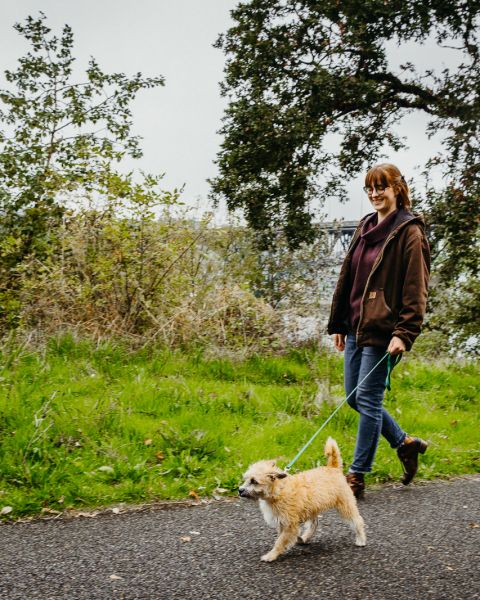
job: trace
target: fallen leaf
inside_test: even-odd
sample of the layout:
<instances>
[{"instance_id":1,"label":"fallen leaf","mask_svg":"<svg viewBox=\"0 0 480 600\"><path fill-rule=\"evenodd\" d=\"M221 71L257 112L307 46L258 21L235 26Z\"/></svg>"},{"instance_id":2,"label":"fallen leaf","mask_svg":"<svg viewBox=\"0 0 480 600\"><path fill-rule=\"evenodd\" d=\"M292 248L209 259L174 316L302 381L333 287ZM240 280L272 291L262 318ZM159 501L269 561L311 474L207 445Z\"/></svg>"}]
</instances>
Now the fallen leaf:
<instances>
[{"instance_id":1,"label":"fallen leaf","mask_svg":"<svg viewBox=\"0 0 480 600\"><path fill-rule=\"evenodd\" d=\"M121 513L120 512L120 509L118 507L114 507L113 509L112 507L112 513L117 514Z\"/></svg>"},{"instance_id":2,"label":"fallen leaf","mask_svg":"<svg viewBox=\"0 0 480 600\"><path fill-rule=\"evenodd\" d=\"M480 524L478 523L471 523L470 526L472 528L480 528Z\"/></svg>"},{"instance_id":3,"label":"fallen leaf","mask_svg":"<svg viewBox=\"0 0 480 600\"><path fill-rule=\"evenodd\" d=\"M180 537L180 539L182 542L190 542L192 538L189 536L184 536Z\"/></svg>"},{"instance_id":4,"label":"fallen leaf","mask_svg":"<svg viewBox=\"0 0 480 600\"><path fill-rule=\"evenodd\" d=\"M196 531L190 531L189 533L193 535L200 535L200 532Z\"/></svg>"},{"instance_id":5,"label":"fallen leaf","mask_svg":"<svg viewBox=\"0 0 480 600\"><path fill-rule=\"evenodd\" d=\"M446 569L451 571L455 571L453 570L455 569L449 566L447 566Z\"/></svg>"},{"instance_id":6,"label":"fallen leaf","mask_svg":"<svg viewBox=\"0 0 480 600\"><path fill-rule=\"evenodd\" d=\"M153 440L149 438L148 438L146 439L145 439L143 443L145 444L143 445L149 446L151 445Z\"/></svg>"},{"instance_id":7,"label":"fallen leaf","mask_svg":"<svg viewBox=\"0 0 480 600\"><path fill-rule=\"evenodd\" d=\"M113 574L109 576L110 580L121 580L124 579L120 576Z\"/></svg>"},{"instance_id":8,"label":"fallen leaf","mask_svg":"<svg viewBox=\"0 0 480 600\"><path fill-rule=\"evenodd\" d=\"M80 511L74 514L75 517L80 517L93 518L97 516L99 511L85 512Z\"/></svg>"},{"instance_id":9,"label":"fallen leaf","mask_svg":"<svg viewBox=\"0 0 480 600\"><path fill-rule=\"evenodd\" d=\"M0 511L0 515L6 515L12 512L13 508L10 506L4 506Z\"/></svg>"},{"instance_id":10,"label":"fallen leaf","mask_svg":"<svg viewBox=\"0 0 480 600\"><path fill-rule=\"evenodd\" d=\"M165 459L165 455L161 452L160 451L156 453L155 456L158 462L160 462L164 460Z\"/></svg>"},{"instance_id":11,"label":"fallen leaf","mask_svg":"<svg viewBox=\"0 0 480 600\"><path fill-rule=\"evenodd\" d=\"M57 501L57 503L61 504L64 503L64 496L62 495Z\"/></svg>"},{"instance_id":12,"label":"fallen leaf","mask_svg":"<svg viewBox=\"0 0 480 600\"><path fill-rule=\"evenodd\" d=\"M114 471L113 467L105 465L103 466L99 466L97 470L103 472L108 472L110 473Z\"/></svg>"},{"instance_id":13,"label":"fallen leaf","mask_svg":"<svg viewBox=\"0 0 480 600\"><path fill-rule=\"evenodd\" d=\"M188 496L197 500L199 499L199 497L198 493L194 490L190 490L188 494Z\"/></svg>"},{"instance_id":14,"label":"fallen leaf","mask_svg":"<svg viewBox=\"0 0 480 600\"><path fill-rule=\"evenodd\" d=\"M53 514L57 515L61 514L61 511L60 511L46 507L45 507L40 511L44 514Z\"/></svg>"}]
</instances>

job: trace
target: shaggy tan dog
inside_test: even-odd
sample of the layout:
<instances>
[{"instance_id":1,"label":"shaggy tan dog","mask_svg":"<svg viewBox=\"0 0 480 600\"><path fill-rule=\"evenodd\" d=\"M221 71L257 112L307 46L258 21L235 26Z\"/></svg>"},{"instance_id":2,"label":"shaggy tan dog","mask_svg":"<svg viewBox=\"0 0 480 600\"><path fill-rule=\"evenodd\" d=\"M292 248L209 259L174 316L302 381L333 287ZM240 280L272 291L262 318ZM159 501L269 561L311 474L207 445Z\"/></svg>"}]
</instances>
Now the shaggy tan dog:
<instances>
[{"instance_id":1,"label":"shaggy tan dog","mask_svg":"<svg viewBox=\"0 0 480 600\"><path fill-rule=\"evenodd\" d=\"M265 520L270 525L278 528L279 535L272 549L261 557L262 561L270 562L275 560L296 542L304 544L308 543L316 531L318 514L332 508L336 509L344 520L349 522L356 535L355 544L363 547L366 543L364 522L358 510L355 498L342 471L342 463L338 445L332 438L328 438L325 447L325 454L328 458L327 466L291 475L280 469L274 460L262 460L250 466L244 476L244 482L239 489L239 496L258 500ZM299 528L304 525L302 533Z\"/></svg>"}]
</instances>

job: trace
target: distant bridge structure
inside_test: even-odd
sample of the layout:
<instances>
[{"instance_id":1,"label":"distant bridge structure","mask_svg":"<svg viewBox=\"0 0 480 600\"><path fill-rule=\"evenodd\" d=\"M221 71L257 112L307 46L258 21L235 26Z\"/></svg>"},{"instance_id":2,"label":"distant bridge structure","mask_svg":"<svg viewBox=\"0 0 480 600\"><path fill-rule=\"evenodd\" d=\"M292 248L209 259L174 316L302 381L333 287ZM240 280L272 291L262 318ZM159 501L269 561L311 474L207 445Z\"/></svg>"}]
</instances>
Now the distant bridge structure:
<instances>
[{"instance_id":1,"label":"distant bridge structure","mask_svg":"<svg viewBox=\"0 0 480 600\"><path fill-rule=\"evenodd\" d=\"M334 221L330 222L324 222L319 225L320 230L327 235L327 242L330 253L340 254L345 255L355 231L358 225L358 221Z\"/></svg>"}]
</instances>

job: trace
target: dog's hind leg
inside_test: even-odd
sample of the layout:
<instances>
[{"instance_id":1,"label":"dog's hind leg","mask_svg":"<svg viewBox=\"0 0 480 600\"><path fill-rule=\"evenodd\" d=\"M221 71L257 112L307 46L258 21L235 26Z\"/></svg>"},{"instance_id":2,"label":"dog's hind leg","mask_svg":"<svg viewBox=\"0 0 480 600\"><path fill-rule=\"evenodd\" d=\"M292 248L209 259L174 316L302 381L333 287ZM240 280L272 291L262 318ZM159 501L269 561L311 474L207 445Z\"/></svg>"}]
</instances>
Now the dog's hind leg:
<instances>
[{"instance_id":1,"label":"dog's hind leg","mask_svg":"<svg viewBox=\"0 0 480 600\"><path fill-rule=\"evenodd\" d=\"M343 499L339 501L336 507L337 510L343 519L348 522L348 523L356 534L355 545L360 546L366 546L366 537L364 523L363 519L359 513L355 499L353 498L347 500Z\"/></svg>"},{"instance_id":2,"label":"dog's hind leg","mask_svg":"<svg viewBox=\"0 0 480 600\"><path fill-rule=\"evenodd\" d=\"M297 543L302 544L308 544L314 535L317 529L318 524L318 520L316 518L306 522L302 534L297 539Z\"/></svg>"},{"instance_id":3,"label":"dog's hind leg","mask_svg":"<svg viewBox=\"0 0 480 600\"><path fill-rule=\"evenodd\" d=\"M271 562L275 560L290 547L296 543L299 527L294 525L289 525L285 527L282 526L280 534L275 543L273 548L266 554L261 557L261 560L265 562Z\"/></svg>"}]
</instances>

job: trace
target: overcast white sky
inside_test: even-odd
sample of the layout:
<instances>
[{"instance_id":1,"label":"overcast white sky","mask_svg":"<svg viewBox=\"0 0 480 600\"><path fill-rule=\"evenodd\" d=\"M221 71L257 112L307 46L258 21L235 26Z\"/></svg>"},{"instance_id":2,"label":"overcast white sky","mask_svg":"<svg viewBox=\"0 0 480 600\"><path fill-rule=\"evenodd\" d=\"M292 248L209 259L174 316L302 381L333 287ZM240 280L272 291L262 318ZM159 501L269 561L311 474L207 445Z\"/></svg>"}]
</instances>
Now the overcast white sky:
<instances>
[{"instance_id":1,"label":"overcast white sky","mask_svg":"<svg viewBox=\"0 0 480 600\"><path fill-rule=\"evenodd\" d=\"M131 74L140 71L147 75L163 75L167 81L165 87L143 92L134 105L134 131L143 137L144 158L127 165L155 173L165 172L165 189L186 185L182 199L188 204L209 208L207 179L216 173L214 161L221 140L218 134L225 102L220 96L218 85L223 76L224 54L211 46L218 35L230 26L230 11L238 2L234 0L4 0L0 5L0 71L15 66L16 59L25 53L27 46L21 37L12 29L12 25L30 15L36 16L40 10L47 14L49 27L59 32L66 22L74 29L76 55L80 67L86 66L89 57L94 56L105 71ZM428 141L423 132L427 120L422 115L412 115L403 121L401 131L408 139L410 150L389 154L390 161L397 164L407 178L418 176L415 167L438 150L438 139ZM361 191L362 179L358 178L349 184L349 198L345 204L326 200L325 208L330 218L357 219L369 210L368 202ZM450 59L447 52L443 53L432 44L421 51L413 47L401 53L392 48L392 55L399 62L411 61L426 67L439 66Z\"/></svg>"}]
</instances>

